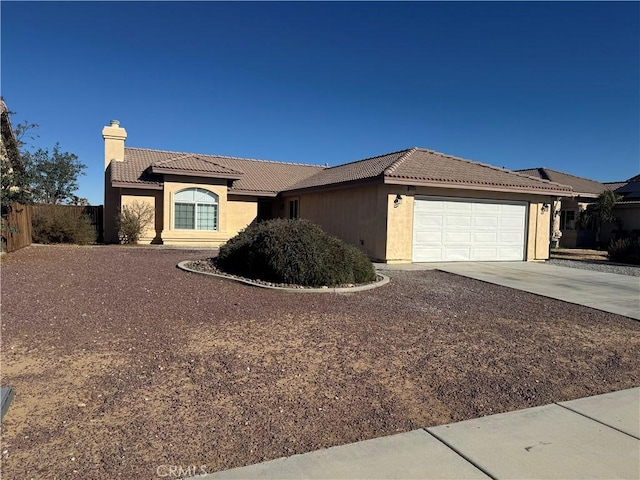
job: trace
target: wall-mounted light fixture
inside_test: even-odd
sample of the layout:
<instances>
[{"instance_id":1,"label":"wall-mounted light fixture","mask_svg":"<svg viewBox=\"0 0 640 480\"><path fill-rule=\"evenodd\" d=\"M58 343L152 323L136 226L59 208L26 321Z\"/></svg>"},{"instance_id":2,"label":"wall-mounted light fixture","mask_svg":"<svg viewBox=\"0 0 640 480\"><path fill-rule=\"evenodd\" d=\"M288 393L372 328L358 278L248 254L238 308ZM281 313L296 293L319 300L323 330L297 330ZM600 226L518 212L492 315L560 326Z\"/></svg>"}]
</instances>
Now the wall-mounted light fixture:
<instances>
[{"instance_id":1,"label":"wall-mounted light fixture","mask_svg":"<svg viewBox=\"0 0 640 480\"><path fill-rule=\"evenodd\" d=\"M397 194L395 199L393 203L394 203L394 208L397 208L402 204L403 198L400 194Z\"/></svg>"},{"instance_id":2,"label":"wall-mounted light fixture","mask_svg":"<svg viewBox=\"0 0 640 480\"><path fill-rule=\"evenodd\" d=\"M541 213L545 213L549 210L550 206L548 203L544 203L541 210Z\"/></svg>"}]
</instances>

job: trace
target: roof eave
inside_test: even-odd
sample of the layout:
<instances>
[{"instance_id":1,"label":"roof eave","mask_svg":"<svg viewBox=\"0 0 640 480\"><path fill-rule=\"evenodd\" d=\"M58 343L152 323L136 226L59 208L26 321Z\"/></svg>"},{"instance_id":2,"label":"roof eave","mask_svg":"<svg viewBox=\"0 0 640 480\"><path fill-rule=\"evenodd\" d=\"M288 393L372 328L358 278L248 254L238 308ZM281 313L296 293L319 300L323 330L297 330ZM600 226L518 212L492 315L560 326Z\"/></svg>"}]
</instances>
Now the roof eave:
<instances>
[{"instance_id":1,"label":"roof eave","mask_svg":"<svg viewBox=\"0 0 640 480\"><path fill-rule=\"evenodd\" d=\"M409 179L385 176L384 183L394 185L409 185L425 187L486 191L495 191L509 193L519 193L550 196L574 197L574 192L570 191L550 189L546 190L527 187L506 186L462 183L444 182L431 181L416 179Z\"/></svg>"},{"instance_id":2,"label":"roof eave","mask_svg":"<svg viewBox=\"0 0 640 480\"><path fill-rule=\"evenodd\" d=\"M163 184L136 182L112 181L110 186L117 188L135 188L142 189L163 190Z\"/></svg>"},{"instance_id":3,"label":"roof eave","mask_svg":"<svg viewBox=\"0 0 640 480\"><path fill-rule=\"evenodd\" d=\"M594 199L598 198L600 194L590 193L578 192L574 192L574 196L576 197L589 198Z\"/></svg>"},{"instance_id":4,"label":"roof eave","mask_svg":"<svg viewBox=\"0 0 640 480\"><path fill-rule=\"evenodd\" d=\"M251 196L260 197L264 197L273 198L277 197L279 192L271 191L259 191L239 189L235 189L231 188L232 189L228 189L228 195Z\"/></svg>"}]
</instances>

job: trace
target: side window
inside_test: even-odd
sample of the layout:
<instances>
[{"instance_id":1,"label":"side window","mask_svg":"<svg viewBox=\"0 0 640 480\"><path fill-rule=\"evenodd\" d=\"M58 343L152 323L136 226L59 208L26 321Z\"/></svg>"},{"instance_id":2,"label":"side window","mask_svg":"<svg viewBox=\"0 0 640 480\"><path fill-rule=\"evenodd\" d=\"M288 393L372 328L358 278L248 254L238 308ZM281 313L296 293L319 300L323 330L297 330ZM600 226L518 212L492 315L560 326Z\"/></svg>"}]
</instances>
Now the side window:
<instances>
[{"instance_id":1,"label":"side window","mask_svg":"<svg viewBox=\"0 0 640 480\"><path fill-rule=\"evenodd\" d=\"M560 230L575 230L575 221L576 211L561 211L560 222Z\"/></svg>"},{"instance_id":2,"label":"side window","mask_svg":"<svg viewBox=\"0 0 640 480\"><path fill-rule=\"evenodd\" d=\"M299 218L299 201L300 200L296 199L294 200L290 200L289 203L289 218L291 219L295 219Z\"/></svg>"}]
</instances>

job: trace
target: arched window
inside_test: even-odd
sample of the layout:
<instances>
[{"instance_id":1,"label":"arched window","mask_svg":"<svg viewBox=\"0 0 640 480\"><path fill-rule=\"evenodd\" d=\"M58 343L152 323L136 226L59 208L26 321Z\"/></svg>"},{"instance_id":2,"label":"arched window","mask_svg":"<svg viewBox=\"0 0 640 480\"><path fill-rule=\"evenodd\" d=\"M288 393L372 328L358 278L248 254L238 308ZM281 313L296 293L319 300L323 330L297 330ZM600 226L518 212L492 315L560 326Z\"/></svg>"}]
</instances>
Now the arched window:
<instances>
[{"instance_id":1,"label":"arched window","mask_svg":"<svg viewBox=\"0 0 640 480\"><path fill-rule=\"evenodd\" d=\"M218 230L218 196L206 190L197 188L191 188L177 192L174 197L174 229L207 230Z\"/></svg>"}]
</instances>

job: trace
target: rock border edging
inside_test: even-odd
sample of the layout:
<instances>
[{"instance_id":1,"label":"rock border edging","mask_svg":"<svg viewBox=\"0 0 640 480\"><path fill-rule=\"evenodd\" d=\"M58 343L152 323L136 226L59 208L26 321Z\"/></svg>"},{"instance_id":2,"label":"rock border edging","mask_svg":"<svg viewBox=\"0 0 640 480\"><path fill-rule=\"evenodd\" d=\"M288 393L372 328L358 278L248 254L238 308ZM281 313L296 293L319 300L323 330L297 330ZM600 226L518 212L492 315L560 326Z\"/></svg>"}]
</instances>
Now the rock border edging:
<instances>
[{"instance_id":1,"label":"rock border edging","mask_svg":"<svg viewBox=\"0 0 640 480\"><path fill-rule=\"evenodd\" d=\"M194 260L187 260L179 263L177 267L182 270L193 273L211 276L234 281L257 287L294 293L344 293L357 292L369 290L383 286L390 282L390 278L378 272L375 274L380 279L372 283L351 287L336 287L314 288L304 288L282 287L267 285L252 281L248 279L213 273L209 272L205 272L193 269L185 266Z\"/></svg>"}]
</instances>

